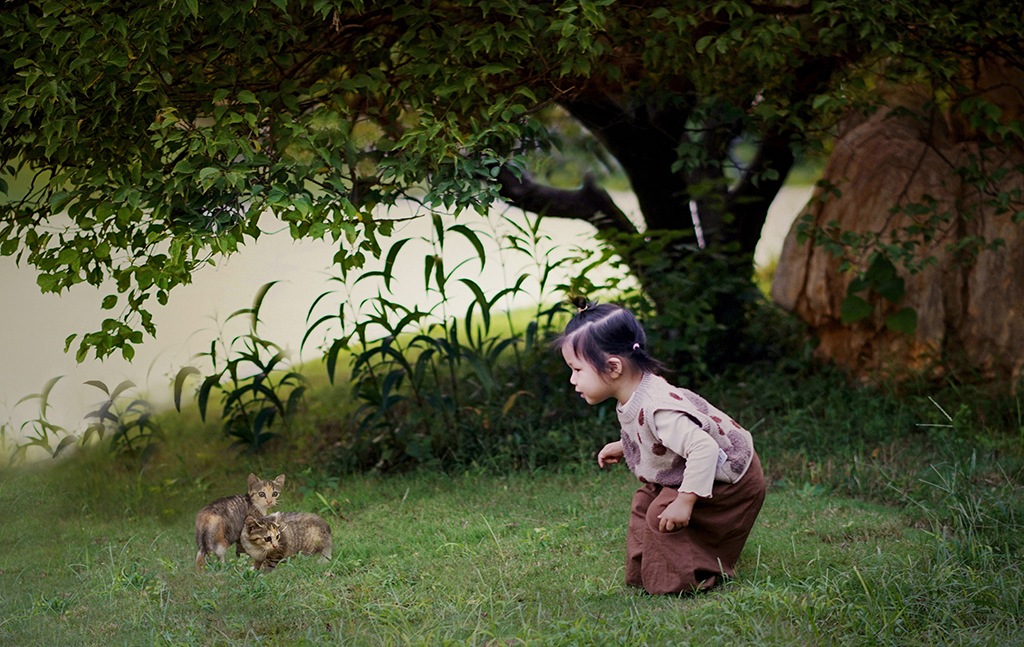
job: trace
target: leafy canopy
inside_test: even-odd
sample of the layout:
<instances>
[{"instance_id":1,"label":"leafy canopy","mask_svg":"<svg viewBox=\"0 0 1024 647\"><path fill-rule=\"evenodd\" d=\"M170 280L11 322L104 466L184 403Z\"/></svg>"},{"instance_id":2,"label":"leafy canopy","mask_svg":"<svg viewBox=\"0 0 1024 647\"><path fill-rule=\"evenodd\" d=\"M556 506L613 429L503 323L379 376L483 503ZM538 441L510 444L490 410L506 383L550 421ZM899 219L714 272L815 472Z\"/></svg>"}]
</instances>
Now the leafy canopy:
<instances>
[{"instance_id":1,"label":"leafy canopy","mask_svg":"<svg viewBox=\"0 0 1024 647\"><path fill-rule=\"evenodd\" d=\"M102 303L112 316L80 340L78 357L121 351L129 360L144 331L155 335L147 301L165 303L173 287L188 283L196 269L260 236L263 215L270 212L287 223L294 237L330 238L340 244L336 260L348 271L381 254L381 237L390 231L378 208L409 197L429 208L485 211L500 194L495 179L502 167L523 168L522 155L553 145L548 109L586 92L602 92L631 109L704 96L705 120L723 115L743 120L744 129L800 132L827 127L830 119L869 89L861 81L882 61L900 60L902 74L954 75L961 45L996 40L1019 27L1019 11L985 5L985 12L937 7L923 0L870 3L839 1L617 3L611 0L550 3L519 0L454 0L426 2L316 0L111 2L95 0L6 2L0 16L0 250L38 268L40 289L58 293L78 283L114 285ZM681 145L672 170L722 163ZM800 93L809 63L828 64L828 84ZM932 36L949 49L941 52L930 45Z\"/></svg>"}]
</instances>

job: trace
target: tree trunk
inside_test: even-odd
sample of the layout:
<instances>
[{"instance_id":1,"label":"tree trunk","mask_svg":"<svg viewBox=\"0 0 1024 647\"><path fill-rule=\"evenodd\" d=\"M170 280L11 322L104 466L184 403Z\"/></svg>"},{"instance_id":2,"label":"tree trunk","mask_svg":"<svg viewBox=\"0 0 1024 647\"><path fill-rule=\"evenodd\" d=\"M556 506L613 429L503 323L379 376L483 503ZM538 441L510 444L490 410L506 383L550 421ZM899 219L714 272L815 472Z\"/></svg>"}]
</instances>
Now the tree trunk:
<instances>
[{"instance_id":1,"label":"tree trunk","mask_svg":"<svg viewBox=\"0 0 1024 647\"><path fill-rule=\"evenodd\" d=\"M905 92L888 103L899 110L881 111L840 136L823 178L837 187L840 195L819 188L806 209L816 229L833 228L862 235L879 234L879 244L915 242L911 261L922 266L913 273L896 263L905 288L897 303L862 291L874 309L868 317L850 325L843 324L841 309L855 275L840 270L841 260L819 245L799 241L799 218L785 241L772 290L774 301L803 319L820 341L816 351L820 357L837 362L861 378L939 376L966 368L990 379L1018 381L1024 364L1024 235L1012 215L1023 213L1024 151L1019 143L990 145L951 118L930 115ZM1004 68L985 84L984 77L974 77L977 91L1017 89L1002 96L986 94L1002 108L1004 121L1019 120L1024 108L1024 73ZM915 310L918 322L912 334L891 330L885 322L903 307ZM867 270L872 249L867 247L849 257L857 271ZM970 168L979 169L983 187L968 181ZM913 205L931 205L920 210Z\"/></svg>"},{"instance_id":2,"label":"tree trunk","mask_svg":"<svg viewBox=\"0 0 1024 647\"><path fill-rule=\"evenodd\" d=\"M715 124L702 131L701 143L713 165L687 172L673 170L680 144L689 140L686 125L690 109L684 106L657 108L643 106L627 109L610 96L597 92L584 92L562 104L571 115L583 124L620 163L638 200L645 226L638 230L615 205L608 194L588 180L577 190L560 190L538 185L526 174L503 169L498 177L503 197L518 208L552 217L565 217L587 220L601 232L658 236L658 232L687 233L692 244L667 247L669 268L693 267L690 257L700 242L714 249L726 249L738 261L728 267L752 287L753 255L770 206L794 161L787 136L773 134L762 141L758 154L742 178L731 187L722 170L730 143L739 133L737 124ZM649 273L634 253L636 243L610 237L617 254L627 263L660 313L671 307L677 296L659 286L664 270ZM730 331L742 322L742 310L749 294L722 295L723 303L715 310ZM717 190L698 198L691 194L692 183L706 180L715 184ZM696 207L703 235L699 242L690 208Z\"/></svg>"},{"instance_id":3,"label":"tree trunk","mask_svg":"<svg viewBox=\"0 0 1024 647\"><path fill-rule=\"evenodd\" d=\"M670 230L693 229L689 208L689 186L682 174L671 170L677 158L676 149L684 137L684 130L688 111L683 109L668 109L657 111L643 107L631 111L624 109L610 97L602 94L588 94L564 103L566 110L592 133L618 161L629 178L633 192L636 196L648 230Z\"/></svg>"}]
</instances>

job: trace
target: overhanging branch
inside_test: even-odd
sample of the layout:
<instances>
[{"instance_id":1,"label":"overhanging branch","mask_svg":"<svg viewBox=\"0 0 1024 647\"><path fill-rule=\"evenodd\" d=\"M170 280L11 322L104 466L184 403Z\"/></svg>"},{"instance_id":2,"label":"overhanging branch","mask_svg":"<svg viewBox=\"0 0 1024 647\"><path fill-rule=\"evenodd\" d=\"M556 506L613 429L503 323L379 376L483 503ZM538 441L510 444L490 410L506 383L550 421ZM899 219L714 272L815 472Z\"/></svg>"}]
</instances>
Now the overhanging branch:
<instances>
[{"instance_id":1,"label":"overhanging branch","mask_svg":"<svg viewBox=\"0 0 1024 647\"><path fill-rule=\"evenodd\" d=\"M504 165L496 178L501 186L500 195L513 205L525 211L545 216L583 220L592 224L599 230L632 233L637 231L634 225L606 191L597 185L589 175L585 177L582 187L572 190L559 189L539 184L525 171L517 174Z\"/></svg>"}]
</instances>

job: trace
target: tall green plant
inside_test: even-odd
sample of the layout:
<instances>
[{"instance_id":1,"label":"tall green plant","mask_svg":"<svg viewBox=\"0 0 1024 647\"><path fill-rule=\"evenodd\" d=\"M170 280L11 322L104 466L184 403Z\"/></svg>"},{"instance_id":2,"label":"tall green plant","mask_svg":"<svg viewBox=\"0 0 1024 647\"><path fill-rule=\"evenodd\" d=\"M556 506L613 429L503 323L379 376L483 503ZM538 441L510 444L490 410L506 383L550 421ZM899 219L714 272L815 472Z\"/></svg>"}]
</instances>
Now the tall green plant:
<instances>
[{"instance_id":1,"label":"tall green plant","mask_svg":"<svg viewBox=\"0 0 1024 647\"><path fill-rule=\"evenodd\" d=\"M38 393L25 396L18 401L15 406L28 401L36 400L38 404L38 414L35 418L25 421L20 428L27 440L16 445L10 459L11 464L24 461L31 448L37 448L43 451L52 458L56 458L64 451L78 441L78 437L62 427L51 422L48 418L50 405L49 401L52 389L63 376L58 376L47 381L42 390Z\"/></svg>"},{"instance_id":2,"label":"tall green plant","mask_svg":"<svg viewBox=\"0 0 1024 647\"><path fill-rule=\"evenodd\" d=\"M84 383L100 390L107 396L95 409L83 416L87 426L80 436L50 421L48 417L52 390L63 376L50 379L40 392L26 396L17 403L38 400L39 411L36 417L21 424L21 431L26 440L14 445L10 455L10 464L26 461L34 447L54 459L73 446L87 447L91 444L104 444L113 453L136 457L144 467L153 456L163 438L151 404L143 398L126 396L136 386L130 381L123 381L112 390L101 380L90 380ZM5 423L0 430L0 448L7 449L7 432L9 425Z\"/></svg>"},{"instance_id":3,"label":"tall green plant","mask_svg":"<svg viewBox=\"0 0 1024 647\"><path fill-rule=\"evenodd\" d=\"M221 392L221 417L224 433L235 439L234 446L243 447L250 452L258 451L277 434L270 429L278 417L285 425L299 407L306 389L306 380L301 374L288 368L287 355L281 347L258 334L260 309L268 292L277 282L265 283L258 291L251 307L238 310L228 316L225 324L238 317L249 317L248 332L234 337L226 343L223 335L211 341L208 351L198 354L196 358L207 358L213 371L202 380L197 392L197 401L201 417L206 420L211 394L216 390ZM201 374L200 370L191 366L181 368L175 378L174 391L175 406L180 412L182 391L189 376Z\"/></svg>"},{"instance_id":4,"label":"tall green plant","mask_svg":"<svg viewBox=\"0 0 1024 647\"><path fill-rule=\"evenodd\" d=\"M365 272L349 284L344 275L338 279L346 287L338 312L313 318L314 309L334 292L321 295L311 309L304 345L315 331L333 324L340 334L324 351L328 374L333 381L342 352L350 357L352 387L359 404L353 418L354 442L367 448L380 466L464 457L483 435L496 433L495 428L522 400L540 395L546 383L538 378L537 367L547 353L542 340L557 310L550 307L554 273L567 259L555 257L537 218L521 221L507 216L490 223L490 231L447 220L434 214L429 232L418 238L402 238L391 243L380 271ZM401 258L403 268L416 247L422 250L424 294L432 301L424 308L398 303L391 290ZM359 301L348 298L359 283L374 278L381 284L376 296ZM504 287L489 291L477 277L501 271ZM452 239L468 243L474 252L453 262ZM533 297L522 325L514 314L524 297ZM497 242L497 251L487 252L486 240Z\"/></svg>"},{"instance_id":5,"label":"tall green plant","mask_svg":"<svg viewBox=\"0 0 1024 647\"><path fill-rule=\"evenodd\" d=\"M153 406L142 397L128 398L122 397L136 386L130 381L124 381L111 390L103 381L91 380L85 383L100 390L107 396L105 400L93 411L86 415L86 420L92 420L82 437L81 444L87 445L94 436L99 442L107 438L111 451L138 457L143 465L150 461L163 439L161 430L154 415Z\"/></svg>"}]
</instances>

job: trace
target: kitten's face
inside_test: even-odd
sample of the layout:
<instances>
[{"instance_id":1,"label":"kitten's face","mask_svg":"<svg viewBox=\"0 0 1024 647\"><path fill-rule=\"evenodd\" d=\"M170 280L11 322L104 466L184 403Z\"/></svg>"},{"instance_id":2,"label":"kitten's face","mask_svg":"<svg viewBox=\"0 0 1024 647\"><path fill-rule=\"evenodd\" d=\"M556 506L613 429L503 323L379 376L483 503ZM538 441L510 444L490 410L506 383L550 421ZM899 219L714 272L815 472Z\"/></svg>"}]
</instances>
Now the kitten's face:
<instances>
[{"instance_id":1,"label":"kitten's face","mask_svg":"<svg viewBox=\"0 0 1024 647\"><path fill-rule=\"evenodd\" d=\"M252 519L247 523L246 532L249 542L258 548L265 551L269 551L278 548L280 540L280 528L277 523L263 521L256 519Z\"/></svg>"},{"instance_id":2,"label":"kitten's face","mask_svg":"<svg viewBox=\"0 0 1024 647\"><path fill-rule=\"evenodd\" d=\"M275 505L285 479L284 475L280 475L272 480L262 480L250 474L248 485L248 495L253 505L262 510L265 510Z\"/></svg>"}]
</instances>

